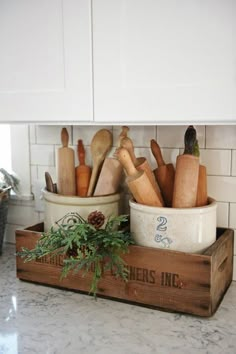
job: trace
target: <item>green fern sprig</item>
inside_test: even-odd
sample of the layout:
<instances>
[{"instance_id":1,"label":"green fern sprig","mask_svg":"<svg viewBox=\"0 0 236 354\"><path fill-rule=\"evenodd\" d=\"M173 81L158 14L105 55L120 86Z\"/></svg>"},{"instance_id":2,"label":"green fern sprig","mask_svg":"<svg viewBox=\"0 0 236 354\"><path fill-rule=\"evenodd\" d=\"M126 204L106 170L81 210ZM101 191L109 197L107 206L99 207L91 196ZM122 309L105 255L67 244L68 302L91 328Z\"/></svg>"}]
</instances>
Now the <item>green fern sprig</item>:
<instances>
[{"instance_id":1,"label":"green fern sprig","mask_svg":"<svg viewBox=\"0 0 236 354\"><path fill-rule=\"evenodd\" d=\"M24 258L25 262L33 261L39 258L46 256L54 257L59 254L65 254L61 275L61 278L68 276L69 272L76 273L82 270L84 275L93 268L93 274L90 291L96 296L98 283L101 278L104 271L110 270L114 276L120 277L127 282L128 271L126 264L122 258L122 254L127 253L129 245L134 243L130 231L124 231L118 227L127 222L128 218L127 214L118 216L109 218L104 228L97 229L82 218L79 217L76 222L70 225L66 224L59 224L57 229L52 227L49 232L42 234L34 249L23 248L17 255Z\"/></svg>"}]
</instances>

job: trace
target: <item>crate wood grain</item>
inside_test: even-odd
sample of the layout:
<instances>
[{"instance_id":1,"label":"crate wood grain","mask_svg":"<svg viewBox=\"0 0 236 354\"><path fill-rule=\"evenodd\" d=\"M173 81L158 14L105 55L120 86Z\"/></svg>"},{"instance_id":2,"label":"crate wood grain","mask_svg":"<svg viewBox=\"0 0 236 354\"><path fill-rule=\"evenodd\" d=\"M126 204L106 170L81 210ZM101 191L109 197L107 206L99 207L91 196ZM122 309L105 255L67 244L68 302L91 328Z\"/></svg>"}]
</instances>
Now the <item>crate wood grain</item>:
<instances>
[{"instance_id":1,"label":"crate wood grain","mask_svg":"<svg viewBox=\"0 0 236 354\"><path fill-rule=\"evenodd\" d=\"M130 302L165 310L192 314L206 317L214 314L220 303L232 280L233 264L233 229L217 229L218 236L217 241L202 254L191 254L163 249L150 248L133 245L129 247L129 253L123 256L129 271L129 278L127 282L115 277L111 271L105 271L98 285L97 295ZM32 262L24 263L23 258L17 257L17 275L18 279L89 293L92 276L92 269L84 276L82 271L76 274L71 274L66 278L60 279L61 271L63 264L63 255L52 258L47 256ZM23 230L16 230L16 252L20 251L22 246L32 249L43 231L43 222Z\"/></svg>"}]
</instances>

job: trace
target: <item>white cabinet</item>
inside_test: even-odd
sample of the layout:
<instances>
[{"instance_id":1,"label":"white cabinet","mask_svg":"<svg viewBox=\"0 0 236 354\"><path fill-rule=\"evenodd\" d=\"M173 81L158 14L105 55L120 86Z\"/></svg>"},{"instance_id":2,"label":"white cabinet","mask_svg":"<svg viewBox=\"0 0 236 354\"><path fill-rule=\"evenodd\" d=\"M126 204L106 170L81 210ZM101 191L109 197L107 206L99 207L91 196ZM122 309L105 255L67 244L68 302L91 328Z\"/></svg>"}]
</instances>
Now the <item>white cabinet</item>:
<instances>
[{"instance_id":1,"label":"white cabinet","mask_svg":"<svg viewBox=\"0 0 236 354\"><path fill-rule=\"evenodd\" d=\"M0 122L50 122L69 121L73 122L88 121L93 120L92 92L91 25L91 7L90 0L0 0Z\"/></svg>"},{"instance_id":2,"label":"white cabinet","mask_svg":"<svg viewBox=\"0 0 236 354\"><path fill-rule=\"evenodd\" d=\"M180 0L93 0L93 32L94 92L94 116L96 122L163 123L207 123L216 122L225 123L236 122L236 0Z\"/></svg>"}]
</instances>

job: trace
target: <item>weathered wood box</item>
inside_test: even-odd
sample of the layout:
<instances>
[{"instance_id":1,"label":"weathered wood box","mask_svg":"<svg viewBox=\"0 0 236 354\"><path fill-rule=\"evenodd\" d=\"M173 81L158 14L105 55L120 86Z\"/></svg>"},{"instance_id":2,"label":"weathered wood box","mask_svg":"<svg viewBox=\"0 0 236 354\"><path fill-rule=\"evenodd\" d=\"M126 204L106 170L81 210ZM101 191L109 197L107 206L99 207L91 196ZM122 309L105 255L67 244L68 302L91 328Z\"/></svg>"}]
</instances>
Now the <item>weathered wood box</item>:
<instances>
[{"instance_id":1,"label":"weathered wood box","mask_svg":"<svg viewBox=\"0 0 236 354\"><path fill-rule=\"evenodd\" d=\"M214 314L232 281L233 263L233 230L217 228L217 241L202 254L189 254L181 252L144 247L134 245L129 247L129 253L124 256L129 270L129 281L125 282L106 271L98 285L98 295L128 302L149 306L168 311L174 311L202 316L210 316ZM24 263L23 259L17 256L17 278L24 280L89 293L92 273L87 273L85 277L82 273L72 274L62 280L60 278L63 261L63 255L53 259L46 257L37 261ZM20 251L22 246L32 249L43 231L43 222L26 229L16 231L16 250Z\"/></svg>"}]
</instances>

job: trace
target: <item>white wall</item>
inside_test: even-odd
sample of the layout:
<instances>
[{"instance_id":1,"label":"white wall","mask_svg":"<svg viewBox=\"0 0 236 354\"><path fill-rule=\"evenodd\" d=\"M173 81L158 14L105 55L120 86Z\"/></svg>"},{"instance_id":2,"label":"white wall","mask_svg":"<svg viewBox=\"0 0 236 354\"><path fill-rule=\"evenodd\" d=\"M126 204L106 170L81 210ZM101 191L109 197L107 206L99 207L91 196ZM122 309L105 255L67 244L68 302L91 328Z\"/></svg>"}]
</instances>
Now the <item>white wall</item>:
<instances>
[{"instance_id":1,"label":"white wall","mask_svg":"<svg viewBox=\"0 0 236 354\"><path fill-rule=\"evenodd\" d=\"M223 227L228 227L233 228L236 232L236 126L196 126L200 148L201 163L206 165L208 176L208 195L216 199L218 204L217 217L217 225ZM11 203L8 219L7 231L5 240L11 242L15 242L15 234L14 232L16 228L28 226L43 220L43 205L39 198L39 190L44 184L44 175L45 171L49 171L54 181L56 181L56 171L55 167L56 153L57 148L60 147L60 133L62 126L54 126L30 125L30 162L32 189L36 196L36 201L15 201ZM153 138L157 140L162 150L166 163L171 162L175 163L176 157L182 150L184 145L183 138L186 126L130 126L129 136L133 139L135 150L137 156L145 156L151 164L153 169L157 166L150 150L150 140ZM83 139L86 151L86 163L91 165L91 158L89 145L95 132L102 127L96 126L67 126L70 138L69 144L73 146L76 152L76 144L78 139ZM114 139L113 146L116 146L121 127L117 126L108 126L105 127L112 130ZM123 212L128 212L128 201L129 195L127 187L124 184L125 196L125 204L126 208ZM234 264L234 279L236 279L236 267ZM236 264L236 246L234 251ZM78 160L76 155L76 164L78 164Z\"/></svg>"}]
</instances>

